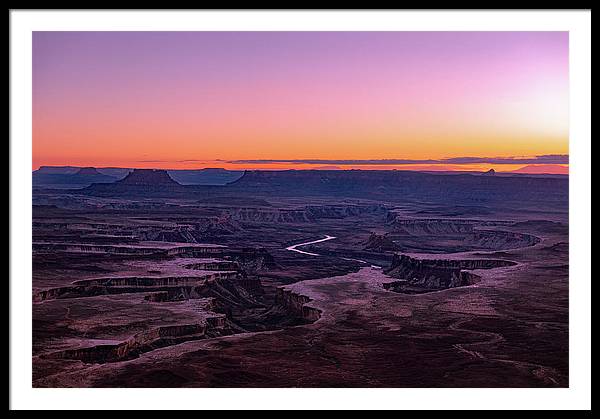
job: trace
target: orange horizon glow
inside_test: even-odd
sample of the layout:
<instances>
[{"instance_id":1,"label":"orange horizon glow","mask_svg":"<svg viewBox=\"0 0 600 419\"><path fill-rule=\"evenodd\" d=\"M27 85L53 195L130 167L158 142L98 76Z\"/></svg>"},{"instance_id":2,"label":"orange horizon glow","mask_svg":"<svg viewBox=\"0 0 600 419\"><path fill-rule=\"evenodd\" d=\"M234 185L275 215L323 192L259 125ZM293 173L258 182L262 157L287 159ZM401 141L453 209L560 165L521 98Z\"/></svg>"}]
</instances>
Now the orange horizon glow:
<instances>
[{"instance_id":1,"label":"orange horizon glow","mask_svg":"<svg viewBox=\"0 0 600 419\"><path fill-rule=\"evenodd\" d=\"M239 164L217 161L198 164L194 163L175 165L171 163L142 163L138 162L128 165L96 165L86 161L75 164L61 164L32 166L32 170L36 170L43 166L63 166L109 168L130 168L176 170L198 170L208 168L220 168L239 171L250 170L397 170L430 171L485 172L492 169L499 173L511 173L516 172L534 174L569 174L569 165L565 164L531 164L527 165L519 164L472 164L450 165L441 164L431 165L422 164L400 165L344 165L302 164ZM543 168L543 170L536 170L536 168Z\"/></svg>"},{"instance_id":2,"label":"orange horizon glow","mask_svg":"<svg viewBox=\"0 0 600 419\"><path fill-rule=\"evenodd\" d=\"M276 170L321 168L319 164L234 164L229 161L270 159L299 160L307 156L323 160L411 159L420 160L473 156L536 156L568 153L568 32L33 32L33 171L41 166L81 166L180 169L221 168ZM346 165L339 169L408 170L515 171L527 165L490 164L462 165ZM568 170L568 164L547 168L561 174Z\"/></svg>"}]
</instances>

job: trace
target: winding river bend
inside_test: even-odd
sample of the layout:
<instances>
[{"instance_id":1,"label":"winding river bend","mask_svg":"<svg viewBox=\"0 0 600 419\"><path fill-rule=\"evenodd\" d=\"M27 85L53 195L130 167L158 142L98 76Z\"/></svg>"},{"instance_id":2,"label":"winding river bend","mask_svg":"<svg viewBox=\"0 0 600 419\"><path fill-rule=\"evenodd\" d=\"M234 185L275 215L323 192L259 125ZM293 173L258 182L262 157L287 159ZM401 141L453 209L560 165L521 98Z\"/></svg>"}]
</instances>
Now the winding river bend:
<instances>
[{"instance_id":1,"label":"winding river bend","mask_svg":"<svg viewBox=\"0 0 600 419\"><path fill-rule=\"evenodd\" d=\"M321 239L297 244L287 247L286 250L292 251L307 255L316 256L320 256L319 254L305 251L296 248L299 247L331 240L337 238L334 236L327 235ZM353 258L341 257L341 259L351 261L355 261L364 264L369 264L365 261L360 259ZM377 265L371 265L371 268L377 269L381 269L381 267Z\"/></svg>"},{"instance_id":2,"label":"winding river bend","mask_svg":"<svg viewBox=\"0 0 600 419\"><path fill-rule=\"evenodd\" d=\"M298 247L314 244L334 239L337 237L326 235L324 238L316 240L297 244L287 247L286 250L292 251L307 255L315 256L319 256L318 254L304 251L303 250L299 250Z\"/></svg>"}]
</instances>

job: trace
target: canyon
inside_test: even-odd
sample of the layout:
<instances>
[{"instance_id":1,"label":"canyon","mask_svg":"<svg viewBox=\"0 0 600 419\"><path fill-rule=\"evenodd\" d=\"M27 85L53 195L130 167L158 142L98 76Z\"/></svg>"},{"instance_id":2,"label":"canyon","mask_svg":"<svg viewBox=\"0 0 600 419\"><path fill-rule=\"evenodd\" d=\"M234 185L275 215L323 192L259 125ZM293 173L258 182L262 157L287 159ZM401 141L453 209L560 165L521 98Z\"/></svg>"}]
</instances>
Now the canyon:
<instances>
[{"instance_id":1,"label":"canyon","mask_svg":"<svg viewBox=\"0 0 600 419\"><path fill-rule=\"evenodd\" d=\"M71 183L69 187L39 184L33 188L32 306L33 312L33 387L568 387L568 178L519 175L439 174L396 171L250 171L232 176L219 170L190 174L144 169L61 171L44 168L43 176L114 176L112 182ZM189 183L208 175L215 176L211 184Z\"/></svg>"}]
</instances>

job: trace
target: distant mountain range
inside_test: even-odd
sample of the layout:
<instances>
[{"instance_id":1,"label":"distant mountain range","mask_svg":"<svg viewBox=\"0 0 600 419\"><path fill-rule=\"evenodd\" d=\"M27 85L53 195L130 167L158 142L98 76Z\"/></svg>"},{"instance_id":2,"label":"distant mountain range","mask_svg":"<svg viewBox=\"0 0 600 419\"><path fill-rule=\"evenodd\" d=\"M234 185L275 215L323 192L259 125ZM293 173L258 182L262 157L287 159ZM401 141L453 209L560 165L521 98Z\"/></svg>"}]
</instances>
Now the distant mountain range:
<instances>
[{"instance_id":1,"label":"distant mountain range","mask_svg":"<svg viewBox=\"0 0 600 419\"><path fill-rule=\"evenodd\" d=\"M167 172L173 180L183 185L224 185L230 182L232 182L238 179L244 174L244 170L238 171L233 171L220 168L204 168L206 169L192 170L168 170Z\"/></svg>"},{"instance_id":2,"label":"distant mountain range","mask_svg":"<svg viewBox=\"0 0 600 419\"><path fill-rule=\"evenodd\" d=\"M248 171L238 180L227 185L226 189L231 193L252 195L256 197L267 196L333 196L392 201L408 200L461 205L498 205L509 204L522 208L528 205L544 204L563 206L568 204L568 177L561 175L548 175L500 174L494 171L463 173L430 173L394 170L387 171L383 170L370 171L360 170L327 171L323 170L308 171Z\"/></svg>"},{"instance_id":3,"label":"distant mountain range","mask_svg":"<svg viewBox=\"0 0 600 419\"><path fill-rule=\"evenodd\" d=\"M36 187L62 189L75 189L87 187L94 183L113 183L124 178L134 170L130 168L118 168L114 167L102 168L66 166L42 166L37 170L33 171L32 176L33 186ZM232 171L220 168L207 168L195 170L168 170L167 172L170 177L178 183L182 185L223 185L236 180L242 176L245 171Z\"/></svg>"},{"instance_id":4,"label":"distant mountain range","mask_svg":"<svg viewBox=\"0 0 600 419\"><path fill-rule=\"evenodd\" d=\"M33 187L52 189L83 189L97 183L95 190L86 190L86 193L107 196L123 194L130 192L152 194L182 192L184 186L216 186L231 185L233 190L244 185L238 193L244 193L246 188L251 190L258 186L245 183L251 178L261 184L266 181L266 191L283 181L281 192L285 194L286 190L316 182L312 187L313 192L323 188L323 182L337 184L336 188L327 188L327 193L337 194L342 189L348 189L348 182L369 183L369 187L388 188L395 182L413 180L415 175L419 179L441 179L439 175L453 175L445 178L447 184L452 177L470 179L471 176L497 178L515 177L522 178L564 178L564 175L544 175L544 168L539 166L527 166L513 173L489 171L484 173L476 172L422 172L398 170L295 170L273 171L254 171L228 170L220 168L210 168L194 170L167 170L137 169L110 167L105 168L62 166L43 166L32 173ZM463 185L468 189L472 186L470 181ZM426 174L438 175L434 177L421 177ZM261 187L255 193L265 192ZM308 192L312 188L301 188ZM372 189L364 192L374 193ZM298 179L301 185L295 185ZM501 181L498 186L506 184ZM427 188L426 183L420 186ZM136 191L129 191L133 187Z\"/></svg>"},{"instance_id":5,"label":"distant mountain range","mask_svg":"<svg viewBox=\"0 0 600 419\"><path fill-rule=\"evenodd\" d=\"M64 167L59 168L55 167L42 167L32 173L33 186L61 188L79 188L88 186L94 183L111 183L116 181L120 178L100 172L95 168L91 167L82 168Z\"/></svg>"},{"instance_id":6,"label":"distant mountain range","mask_svg":"<svg viewBox=\"0 0 600 419\"><path fill-rule=\"evenodd\" d=\"M514 208L535 212L541 206L562 211L568 206L568 177L563 175L498 174L494 172L450 173L430 173L394 170L296 170L274 171L247 171L235 181L222 185L181 185L166 170L136 169L123 179L112 183L96 183L81 189L71 189L70 194L105 198L144 199L161 199L168 198L217 203L231 198L268 200L274 197L298 198L303 197L336 197L391 202L426 202L446 205L451 208L470 206L481 207L485 211L487 206Z\"/></svg>"}]
</instances>

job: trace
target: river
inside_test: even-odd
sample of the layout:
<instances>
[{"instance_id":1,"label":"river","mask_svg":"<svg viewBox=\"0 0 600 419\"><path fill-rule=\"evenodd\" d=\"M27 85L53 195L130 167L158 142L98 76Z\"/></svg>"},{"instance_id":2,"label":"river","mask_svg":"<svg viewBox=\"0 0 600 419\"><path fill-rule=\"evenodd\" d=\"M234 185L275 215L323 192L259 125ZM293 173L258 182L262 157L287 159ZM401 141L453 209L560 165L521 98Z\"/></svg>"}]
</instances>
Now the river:
<instances>
[{"instance_id":1,"label":"river","mask_svg":"<svg viewBox=\"0 0 600 419\"><path fill-rule=\"evenodd\" d=\"M297 244L287 247L286 250L292 251L307 255L315 256L319 256L318 254L304 251L302 250L297 249L297 247L305 246L307 245L314 244L334 239L337 237L326 235L325 238L307 242Z\"/></svg>"}]
</instances>

